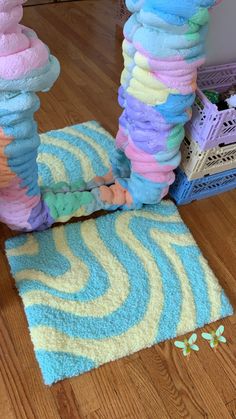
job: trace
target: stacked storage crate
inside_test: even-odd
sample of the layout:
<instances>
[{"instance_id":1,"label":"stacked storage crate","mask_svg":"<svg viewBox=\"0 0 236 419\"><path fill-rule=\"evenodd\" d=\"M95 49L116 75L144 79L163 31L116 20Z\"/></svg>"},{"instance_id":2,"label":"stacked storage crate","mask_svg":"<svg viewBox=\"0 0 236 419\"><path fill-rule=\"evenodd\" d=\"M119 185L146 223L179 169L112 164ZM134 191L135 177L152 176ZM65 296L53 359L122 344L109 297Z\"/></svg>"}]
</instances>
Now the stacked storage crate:
<instances>
[{"instance_id":1,"label":"stacked storage crate","mask_svg":"<svg viewBox=\"0 0 236 419\"><path fill-rule=\"evenodd\" d=\"M182 154L182 162L176 173L176 180L170 190L170 195L178 205L184 204L224 192L236 187L236 109L227 109L220 111L217 106L210 101L203 92L207 90L221 92L221 93L236 85L236 63L214 67L208 67L200 70L199 74L198 83L199 88L196 95L196 99L193 108L193 115L192 120L186 125L186 137L183 142L181 150Z\"/></svg>"}]
</instances>

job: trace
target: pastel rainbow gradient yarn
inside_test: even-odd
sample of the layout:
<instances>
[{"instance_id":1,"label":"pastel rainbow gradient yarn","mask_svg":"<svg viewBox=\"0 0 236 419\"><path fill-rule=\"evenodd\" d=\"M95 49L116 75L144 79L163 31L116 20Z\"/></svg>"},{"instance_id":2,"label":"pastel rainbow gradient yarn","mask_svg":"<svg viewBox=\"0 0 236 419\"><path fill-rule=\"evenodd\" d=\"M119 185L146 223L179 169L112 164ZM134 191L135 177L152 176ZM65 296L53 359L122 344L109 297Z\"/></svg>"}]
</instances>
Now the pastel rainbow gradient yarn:
<instances>
[{"instance_id":1,"label":"pastel rainbow gradient yarn","mask_svg":"<svg viewBox=\"0 0 236 419\"><path fill-rule=\"evenodd\" d=\"M57 184L43 190L39 188L37 158L40 141L34 116L40 105L36 92L49 90L59 75L60 67L56 58L51 55L46 45L40 41L34 31L24 26L19 24L23 14L22 4L25 0L0 0L0 221L6 223L10 228L23 231L42 230L48 228L55 222L65 222L73 216L88 215L102 206L96 192L92 193L84 191L85 182L80 180L70 185L63 183Z\"/></svg>"},{"instance_id":2,"label":"pastel rainbow gradient yarn","mask_svg":"<svg viewBox=\"0 0 236 419\"><path fill-rule=\"evenodd\" d=\"M112 211L118 209L130 210L142 208L143 204L156 204L168 193L169 186L174 182L174 169L180 164L180 155L179 148L184 136L184 125L191 116L191 107L195 96L197 69L204 61L204 50L209 14L208 9L215 4L216 0L127 0L127 7L133 13L124 28L125 39L123 44L124 66L119 93L119 101L124 110L120 118L115 150L111 158L112 169L103 176L94 176L89 182L79 178L73 184L62 182L40 190L38 178L38 167L36 162L40 141L34 116L40 105L36 92L49 90L59 75L59 63L33 31L19 24L22 17L24 0L0 0L0 221L6 223L10 228L24 231L41 230L48 228L55 222L66 222L71 218L90 214L101 209Z\"/></svg>"},{"instance_id":3,"label":"pastel rainbow gradient yarn","mask_svg":"<svg viewBox=\"0 0 236 419\"><path fill-rule=\"evenodd\" d=\"M19 24L23 14L22 4L25 0L0 0L0 221L4 222L14 229L25 230L32 230L49 221L50 215L46 206L42 200L38 182L38 171L36 162L38 146L40 142L34 115L40 105L36 92L50 89L59 74L59 64L55 57L51 56L47 47L40 41L32 30Z\"/></svg>"},{"instance_id":4,"label":"pastel rainbow gradient yarn","mask_svg":"<svg viewBox=\"0 0 236 419\"><path fill-rule=\"evenodd\" d=\"M191 106L194 102L198 67L204 63L205 55L205 43L209 18L209 8L215 4L215 0L126 0L127 7L132 14L124 26L124 40L123 45L124 67L121 77L121 86L119 92L119 103L124 109L119 121L119 129L116 140L116 151L112 160L112 167L117 189L113 189L113 194L109 193L109 187L103 194L109 202L117 203L120 198L120 189L123 188L123 205L138 208L144 204L151 204L159 202L168 192L169 187L174 181L175 176L173 170L180 164L180 145L184 137L184 125L191 117ZM128 168L124 174L124 167Z\"/></svg>"},{"instance_id":5,"label":"pastel rainbow gradient yarn","mask_svg":"<svg viewBox=\"0 0 236 419\"><path fill-rule=\"evenodd\" d=\"M206 324L232 314L232 308L225 294L201 253L189 231L182 221L174 204L164 200L158 205L148 205L137 211L119 211L96 219L54 228L44 232L21 235L6 242L6 250L12 273L23 302L36 355L46 385L64 378L74 376L159 342L193 330ZM56 131L51 131L41 136L38 160L40 184L45 185L60 184L62 179L71 184L79 178L90 179L97 173L102 177L109 167L109 155L113 148L113 139L99 124L93 121Z\"/></svg>"}]
</instances>

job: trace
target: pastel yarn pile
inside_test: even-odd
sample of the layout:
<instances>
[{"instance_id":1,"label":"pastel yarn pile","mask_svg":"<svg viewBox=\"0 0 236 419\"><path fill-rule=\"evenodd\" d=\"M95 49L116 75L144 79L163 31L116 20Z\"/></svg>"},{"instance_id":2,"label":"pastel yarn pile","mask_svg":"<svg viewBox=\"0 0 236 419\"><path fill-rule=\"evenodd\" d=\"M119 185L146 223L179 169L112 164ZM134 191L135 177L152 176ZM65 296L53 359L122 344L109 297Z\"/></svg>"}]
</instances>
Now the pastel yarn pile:
<instances>
[{"instance_id":1,"label":"pastel yarn pile","mask_svg":"<svg viewBox=\"0 0 236 419\"><path fill-rule=\"evenodd\" d=\"M122 74L119 101L124 110L119 122L119 129L116 140L116 149L112 157L112 169L105 177L97 177L86 184L82 179L72 185L68 185L63 182L40 190L38 183L38 172L36 160L40 141L34 116L40 105L36 92L49 90L59 75L59 63L50 53L45 44L41 42L33 31L19 24L23 13L23 0L0 0L0 220L13 229L28 231L48 228L55 222L64 222L75 216L87 215L100 209L114 210L118 208L124 209L141 208L143 204L157 203L167 194L169 186L174 180L174 170L180 162L179 146L184 136L184 124L189 120L196 87L196 70L204 61L204 46L209 16L208 10L216 0L127 0L127 7L133 14L125 25L123 49L125 67Z\"/></svg>"},{"instance_id":2,"label":"pastel yarn pile","mask_svg":"<svg viewBox=\"0 0 236 419\"><path fill-rule=\"evenodd\" d=\"M24 0L0 0L0 221L6 223L10 228L24 231L39 230L47 228L57 221L66 221L73 216L77 216L93 212L96 208L96 190L93 194L86 191L79 193L79 188L83 188L84 182L80 181L75 185L59 184L41 192L38 183L38 170L36 161L40 140L37 130L37 125L34 119L34 113L39 109L40 103L35 92L49 90L57 78L60 71L59 63L50 53L46 45L40 41L33 31L19 24L23 14L22 4Z\"/></svg>"},{"instance_id":3,"label":"pastel yarn pile","mask_svg":"<svg viewBox=\"0 0 236 419\"><path fill-rule=\"evenodd\" d=\"M173 183L175 178L173 170L179 165L181 156L179 151L180 145L184 137L184 124L191 118L191 107L195 98L197 68L203 64L205 56L205 41L209 17L208 9L215 4L215 0L126 0L127 7L132 14L125 25L123 46L124 68L121 78L121 86L119 92L119 103L124 109L119 122L119 129L116 140L117 149L112 159L112 168L118 190L122 187L126 192L123 196L123 204L133 208L138 208L144 204L151 204L159 202L168 192L169 185ZM106 195L111 202L116 203L116 191L109 198L108 189Z\"/></svg>"}]
</instances>

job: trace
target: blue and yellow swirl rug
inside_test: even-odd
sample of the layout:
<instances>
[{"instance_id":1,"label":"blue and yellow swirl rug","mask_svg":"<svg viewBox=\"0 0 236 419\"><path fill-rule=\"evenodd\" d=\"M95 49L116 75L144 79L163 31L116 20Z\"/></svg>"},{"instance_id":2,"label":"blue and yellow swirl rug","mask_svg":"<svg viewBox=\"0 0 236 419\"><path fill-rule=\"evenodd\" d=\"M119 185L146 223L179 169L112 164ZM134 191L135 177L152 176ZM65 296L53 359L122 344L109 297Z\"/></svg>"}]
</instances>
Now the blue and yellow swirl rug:
<instances>
[{"instance_id":1,"label":"blue and yellow swirl rug","mask_svg":"<svg viewBox=\"0 0 236 419\"><path fill-rule=\"evenodd\" d=\"M164 200L159 206L148 206L143 210L131 212L119 212L91 220L54 228L45 232L22 235L6 242L7 254L18 289L23 301L35 352L46 384L51 384L63 378L74 376L154 344L187 332L231 314L232 308L225 294L201 253L189 231L182 221L174 204ZM63 180L73 181L81 175L87 180L96 173L103 174L109 165L109 153L113 147L113 140L96 122L91 122L42 135L39 161L39 168L42 184Z\"/></svg>"}]
</instances>

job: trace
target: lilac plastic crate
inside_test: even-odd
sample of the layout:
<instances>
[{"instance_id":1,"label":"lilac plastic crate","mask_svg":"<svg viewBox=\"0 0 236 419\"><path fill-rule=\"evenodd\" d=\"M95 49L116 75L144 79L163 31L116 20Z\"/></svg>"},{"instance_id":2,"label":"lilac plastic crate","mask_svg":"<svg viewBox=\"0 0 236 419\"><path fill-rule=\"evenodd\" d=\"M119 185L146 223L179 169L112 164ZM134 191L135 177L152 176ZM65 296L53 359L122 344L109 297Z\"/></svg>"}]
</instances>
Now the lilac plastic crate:
<instances>
[{"instance_id":1,"label":"lilac plastic crate","mask_svg":"<svg viewBox=\"0 0 236 419\"><path fill-rule=\"evenodd\" d=\"M197 142L202 150L206 150L219 145L225 145L236 142L236 109L230 109L219 111L216 105L212 104L203 93L202 90L216 90L222 92L226 91L230 87L236 84L236 63L224 65L207 67L199 70L198 79L198 88L195 102L193 106L193 115L192 120L186 125L186 134L188 138Z\"/></svg>"},{"instance_id":2,"label":"lilac plastic crate","mask_svg":"<svg viewBox=\"0 0 236 419\"><path fill-rule=\"evenodd\" d=\"M170 195L175 202L179 205L187 204L195 200L199 200L205 198L225 192L230 190L236 188L236 169L229 170L225 172L190 181L184 173L178 168L176 171L176 179L174 183L170 189Z\"/></svg>"}]
</instances>

